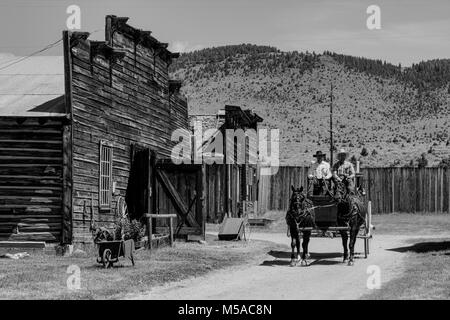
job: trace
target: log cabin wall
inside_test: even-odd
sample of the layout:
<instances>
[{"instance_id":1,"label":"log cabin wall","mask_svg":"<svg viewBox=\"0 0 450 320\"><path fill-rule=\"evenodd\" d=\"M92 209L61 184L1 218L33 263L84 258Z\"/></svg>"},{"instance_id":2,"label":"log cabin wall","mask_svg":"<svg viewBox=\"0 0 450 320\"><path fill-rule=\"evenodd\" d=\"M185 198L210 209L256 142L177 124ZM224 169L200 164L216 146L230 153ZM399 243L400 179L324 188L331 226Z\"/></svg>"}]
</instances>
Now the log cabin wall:
<instances>
[{"instance_id":1,"label":"log cabin wall","mask_svg":"<svg viewBox=\"0 0 450 320\"><path fill-rule=\"evenodd\" d=\"M28 118L0 117L0 240L19 241L36 241L57 242L61 241L62 221L62 197L63 185L62 181L63 161L62 120L57 118L49 119L26 117Z\"/></svg>"},{"instance_id":2,"label":"log cabin wall","mask_svg":"<svg viewBox=\"0 0 450 320\"><path fill-rule=\"evenodd\" d=\"M137 30L126 24L127 18L108 16L106 20L106 42L89 41L86 35L74 32L71 37L70 54L73 150L73 242L92 242L92 237L89 229L92 209L94 222L98 225L111 227L115 220L116 206L119 197L125 197L130 171L132 143L157 151L160 158L168 158L175 143L170 141L173 129L188 127L186 99L179 94L179 84L169 81L168 67L174 55L167 50L165 45L150 36L150 32ZM109 206L100 210L99 203L100 147L101 141L112 147L112 181L116 187Z\"/></svg>"}]
</instances>

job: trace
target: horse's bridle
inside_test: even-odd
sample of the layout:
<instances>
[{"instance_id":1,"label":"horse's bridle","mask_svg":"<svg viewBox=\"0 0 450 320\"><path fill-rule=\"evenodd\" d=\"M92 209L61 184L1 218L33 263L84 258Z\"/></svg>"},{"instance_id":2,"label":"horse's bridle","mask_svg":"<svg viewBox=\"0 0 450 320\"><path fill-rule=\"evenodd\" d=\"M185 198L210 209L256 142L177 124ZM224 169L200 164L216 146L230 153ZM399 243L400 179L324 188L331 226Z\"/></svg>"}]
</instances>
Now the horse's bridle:
<instances>
[{"instance_id":1,"label":"horse's bridle","mask_svg":"<svg viewBox=\"0 0 450 320\"><path fill-rule=\"evenodd\" d=\"M310 214L310 208L307 208L306 205L307 198L300 192L295 192L291 198L289 211L288 212L294 219L298 224L298 222L299 217L301 219L305 218L307 214Z\"/></svg>"}]
</instances>

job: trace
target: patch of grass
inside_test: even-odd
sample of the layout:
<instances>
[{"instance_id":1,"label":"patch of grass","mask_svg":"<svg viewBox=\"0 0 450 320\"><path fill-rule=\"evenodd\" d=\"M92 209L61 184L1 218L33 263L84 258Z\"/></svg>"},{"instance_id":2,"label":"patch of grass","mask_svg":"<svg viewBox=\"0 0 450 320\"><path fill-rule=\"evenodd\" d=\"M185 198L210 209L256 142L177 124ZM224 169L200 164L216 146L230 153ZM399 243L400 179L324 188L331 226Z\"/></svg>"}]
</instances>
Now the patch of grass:
<instances>
[{"instance_id":1,"label":"patch of grass","mask_svg":"<svg viewBox=\"0 0 450 320\"><path fill-rule=\"evenodd\" d=\"M406 299L410 300L415 299L450 299L450 241L447 239L422 240L418 243L402 248L398 248L399 251L406 252L405 265L406 268L402 276L383 285L381 289L375 290L370 294L363 296L362 299L375 299L379 300L394 299Z\"/></svg>"},{"instance_id":2,"label":"patch of grass","mask_svg":"<svg viewBox=\"0 0 450 320\"><path fill-rule=\"evenodd\" d=\"M414 214L401 213L397 214L391 214L373 215L373 225L376 227L375 234L400 235L425 235L427 236L437 234L441 234L445 232L450 232L450 214L419 213Z\"/></svg>"},{"instance_id":3,"label":"patch of grass","mask_svg":"<svg viewBox=\"0 0 450 320\"><path fill-rule=\"evenodd\" d=\"M174 248L162 248L151 253L145 250L137 251L136 266L132 267L130 262L123 259L113 269L103 269L96 261L96 257L93 253L86 257L61 257L35 253L30 258L19 260L0 259L0 299L109 299L119 298L128 293L138 293L148 291L153 287L169 282L202 275L213 270L244 264L253 263L262 257L264 253L274 248L272 244L256 241L242 242L223 242L209 239L207 244L176 242ZM81 273L81 290L69 291L66 284L68 277L67 268L71 265L76 265L80 267Z\"/></svg>"}]
</instances>

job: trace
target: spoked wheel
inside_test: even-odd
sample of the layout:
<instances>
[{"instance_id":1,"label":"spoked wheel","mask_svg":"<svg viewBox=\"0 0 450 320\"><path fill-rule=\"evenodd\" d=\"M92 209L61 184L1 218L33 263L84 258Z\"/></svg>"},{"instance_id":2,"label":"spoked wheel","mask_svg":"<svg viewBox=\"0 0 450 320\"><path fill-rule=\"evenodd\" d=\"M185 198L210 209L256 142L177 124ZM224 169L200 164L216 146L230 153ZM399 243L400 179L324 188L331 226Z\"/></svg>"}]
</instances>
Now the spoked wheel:
<instances>
[{"instance_id":1,"label":"spoked wheel","mask_svg":"<svg viewBox=\"0 0 450 320\"><path fill-rule=\"evenodd\" d=\"M110 249L105 249L103 253L102 259L102 263L104 268L109 268L113 266L113 262L111 260L111 256L112 254Z\"/></svg>"}]
</instances>

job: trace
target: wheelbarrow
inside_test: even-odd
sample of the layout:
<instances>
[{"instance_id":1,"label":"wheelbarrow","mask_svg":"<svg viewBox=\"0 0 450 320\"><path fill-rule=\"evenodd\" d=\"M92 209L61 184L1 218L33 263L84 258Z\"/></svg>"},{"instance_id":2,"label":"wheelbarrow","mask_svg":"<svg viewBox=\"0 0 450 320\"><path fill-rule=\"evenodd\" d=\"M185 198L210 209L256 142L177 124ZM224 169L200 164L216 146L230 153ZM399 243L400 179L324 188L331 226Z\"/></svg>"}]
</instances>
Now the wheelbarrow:
<instances>
[{"instance_id":1,"label":"wheelbarrow","mask_svg":"<svg viewBox=\"0 0 450 320\"><path fill-rule=\"evenodd\" d=\"M104 268L108 268L112 267L114 263L118 262L120 257L122 257L130 259L133 266L135 265L134 256L135 247L134 240L130 239L130 240L104 241L98 242L99 254L97 258L97 262L102 264Z\"/></svg>"}]
</instances>

